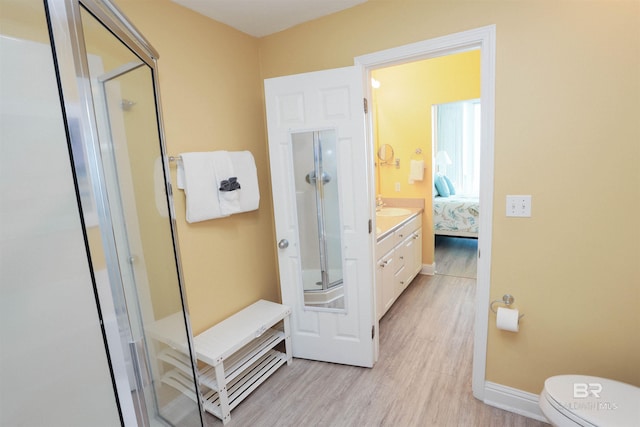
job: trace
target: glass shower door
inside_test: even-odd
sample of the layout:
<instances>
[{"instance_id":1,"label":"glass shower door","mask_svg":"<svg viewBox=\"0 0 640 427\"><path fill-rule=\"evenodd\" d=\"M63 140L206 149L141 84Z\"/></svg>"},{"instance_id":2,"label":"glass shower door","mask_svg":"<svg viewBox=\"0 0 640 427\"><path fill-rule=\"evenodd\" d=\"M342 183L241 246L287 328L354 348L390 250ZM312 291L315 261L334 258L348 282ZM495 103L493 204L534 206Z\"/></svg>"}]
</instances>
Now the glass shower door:
<instances>
[{"instance_id":1,"label":"glass shower door","mask_svg":"<svg viewBox=\"0 0 640 427\"><path fill-rule=\"evenodd\" d=\"M115 259L108 263L108 274L114 293L122 298L115 306L123 309L116 315L122 341L129 351L125 352L134 405L148 422L160 418L175 425L185 423L181 418L185 409L190 408L197 414L197 402L184 398L179 388L169 385L181 380L187 386L195 384L193 372L172 373L174 366L162 362L170 348L148 336L147 328L159 321L182 311L182 303L164 175L152 69L135 55L85 10L81 10L100 148L100 158L112 227L108 232L113 234ZM196 397L196 389L191 389L192 397ZM188 358L183 367L189 368Z\"/></svg>"},{"instance_id":2,"label":"glass shower door","mask_svg":"<svg viewBox=\"0 0 640 427\"><path fill-rule=\"evenodd\" d=\"M203 421L192 344L181 281L177 247L174 239L175 227L170 212L165 160L156 87L155 60L146 55L137 33L130 37L129 28L111 5L93 0L68 1L48 0L54 15L63 11L69 15L54 16L54 31L78 190L81 201L91 259L119 403L125 425L158 425L201 426ZM69 33L56 37L62 22L69 22ZM64 50L69 38L71 47Z\"/></svg>"}]
</instances>

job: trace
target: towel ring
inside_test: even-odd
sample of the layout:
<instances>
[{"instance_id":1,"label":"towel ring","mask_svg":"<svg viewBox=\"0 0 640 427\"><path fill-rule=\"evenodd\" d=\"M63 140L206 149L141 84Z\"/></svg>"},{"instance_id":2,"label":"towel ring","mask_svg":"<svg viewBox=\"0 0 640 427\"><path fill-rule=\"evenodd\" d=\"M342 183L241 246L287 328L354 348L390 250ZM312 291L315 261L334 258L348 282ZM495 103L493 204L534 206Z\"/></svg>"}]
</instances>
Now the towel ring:
<instances>
[{"instance_id":1,"label":"towel ring","mask_svg":"<svg viewBox=\"0 0 640 427\"><path fill-rule=\"evenodd\" d=\"M423 160L424 158L422 154L422 149L420 148L416 148L414 154L412 154L412 159L418 159Z\"/></svg>"},{"instance_id":2,"label":"towel ring","mask_svg":"<svg viewBox=\"0 0 640 427\"><path fill-rule=\"evenodd\" d=\"M494 308L494 304L498 303L502 303L508 307L515 301L515 299L512 295L508 294L504 294L506 295L503 295L502 300L495 300L490 303L490 310L496 314L497 314L497 310ZM525 314L521 314L520 313L519 318L520 320L524 315Z\"/></svg>"}]
</instances>

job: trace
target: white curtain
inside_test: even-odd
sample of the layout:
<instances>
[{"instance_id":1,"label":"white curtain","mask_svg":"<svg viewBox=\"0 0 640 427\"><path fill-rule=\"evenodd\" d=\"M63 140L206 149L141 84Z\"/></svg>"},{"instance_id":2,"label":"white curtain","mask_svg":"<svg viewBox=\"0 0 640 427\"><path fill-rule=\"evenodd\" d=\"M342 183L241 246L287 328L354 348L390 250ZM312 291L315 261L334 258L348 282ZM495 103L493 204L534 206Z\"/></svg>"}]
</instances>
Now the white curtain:
<instances>
[{"instance_id":1,"label":"white curtain","mask_svg":"<svg viewBox=\"0 0 640 427\"><path fill-rule=\"evenodd\" d=\"M455 187L456 194L474 196L479 194L480 139L480 100L471 100L434 105L434 155L441 151L446 151L453 164L445 165L436 165L435 169L449 178Z\"/></svg>"}]
</instances>

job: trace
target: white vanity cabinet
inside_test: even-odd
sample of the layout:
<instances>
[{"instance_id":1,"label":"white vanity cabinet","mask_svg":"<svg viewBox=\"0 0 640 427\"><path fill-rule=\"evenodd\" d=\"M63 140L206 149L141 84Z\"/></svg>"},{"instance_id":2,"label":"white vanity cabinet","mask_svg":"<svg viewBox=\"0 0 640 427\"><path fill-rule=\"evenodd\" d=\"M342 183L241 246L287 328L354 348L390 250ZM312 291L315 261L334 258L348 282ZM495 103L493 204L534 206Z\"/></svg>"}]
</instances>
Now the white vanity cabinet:
<instances>
[{"instance_id":1,"label":"white vanity cabinet","mask_svg":"<svg viewBox=\"0 0 640 427\"><path fill-rule=\"evenodd\" d=\"M422 251L421 232L422 215L418 214L401 223L397 228L379 238L376 248L376 295L377 299L376 312L378 319L382 317L422 268Z\"/></svg>"}]
</instances>

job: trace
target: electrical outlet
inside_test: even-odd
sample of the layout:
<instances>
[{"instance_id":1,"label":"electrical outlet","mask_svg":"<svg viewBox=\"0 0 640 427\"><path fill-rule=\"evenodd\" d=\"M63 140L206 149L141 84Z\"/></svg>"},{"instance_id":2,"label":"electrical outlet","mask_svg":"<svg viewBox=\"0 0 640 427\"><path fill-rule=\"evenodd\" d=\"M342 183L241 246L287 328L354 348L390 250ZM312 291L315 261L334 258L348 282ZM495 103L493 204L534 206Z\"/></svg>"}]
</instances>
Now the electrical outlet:
<instances>
[{"instance_id":1,"label":"electrical outlet","mask_svg":"<svg viewBox=\"0 0 640 427\"><path fill-rule=\"evenodd\" d=\"M396 182L395 185L395 190L396 192L400 192L400 182Z\"/></svg>"},{"instance_id":2,"label":"electrical outlet","mask_svg":"<svg viewBox=\"0 0 640 427\"><path fill-rule=\"evenodd\" d=\"M506 195L506 216L511 217L531 217L531 195Z\"/></svg>"}]
</instances>

